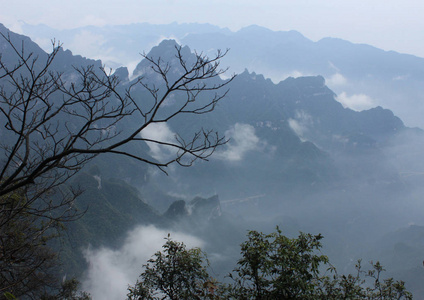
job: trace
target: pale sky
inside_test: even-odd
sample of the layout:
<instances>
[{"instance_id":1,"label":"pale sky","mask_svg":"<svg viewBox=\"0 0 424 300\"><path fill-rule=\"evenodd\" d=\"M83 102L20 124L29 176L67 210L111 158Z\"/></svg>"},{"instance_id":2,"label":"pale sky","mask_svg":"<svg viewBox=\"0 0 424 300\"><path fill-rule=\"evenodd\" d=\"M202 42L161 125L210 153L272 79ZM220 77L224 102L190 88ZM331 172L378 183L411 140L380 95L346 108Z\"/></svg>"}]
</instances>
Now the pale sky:
<instances>
[{"instance_id":1,"label":"pale sky","mask_svg":"<svg viewBox=\"0 0 424 300\"><path fill-rule=\"evenodd\" d=\"M365 43L387 50L392 50L424 57L424 1L418 0L292 0L160 0L74 0L70 1L48 0L1 0L0 22L19 33L19 20L31 24L45 24L57 29L72 28L88 25L123 24L146 22L154 24L167 24L175 21L179 23L209 23L223 27L227 27L234 31L249 25L256 24L275 30L297 30L307 37L315 41L327 36L343 38L355 43Z\"/></svg>"}]
</instances>

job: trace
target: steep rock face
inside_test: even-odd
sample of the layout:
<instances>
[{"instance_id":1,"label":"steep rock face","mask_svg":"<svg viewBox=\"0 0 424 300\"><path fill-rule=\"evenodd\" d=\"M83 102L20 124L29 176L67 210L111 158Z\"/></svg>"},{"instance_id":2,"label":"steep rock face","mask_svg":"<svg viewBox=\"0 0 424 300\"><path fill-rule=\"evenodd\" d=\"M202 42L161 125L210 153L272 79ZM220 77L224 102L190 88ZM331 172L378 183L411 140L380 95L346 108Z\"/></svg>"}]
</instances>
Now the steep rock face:
<instances>
[{"instance_id":1,"label":"steep rock face","mask_svg":"<svg viewBox=\"0 0 424 300\"><path fill-rule=\"evenodd\" d=\"M164 214L164 217L170 220L176 221L184 219L191 219L197 222L200 221L203 223L219 217L222 215L220 203L218 196L217 195L209 198L195 197L192 201L187 202L183 200L178 200L172 203Z\"/></svg>"},{"instance_id":2,"label":"steep rock face","mask_svg":"<svg viewBox=\"0 0 424 300\"><path fill-rule=\"evenodd\" d=\"M148 205L143 200L138 190L121 180L104 178L100 175L90 175L85 173L81 173L73 180L72 185L81 187L85 191L77 200L77 206L82 211L87 210L84 216L75 223L86 228L87 232L91 235L91 238L81 238L80 243L91 243L94 247L103 244L115 245L124 235L128 229L138 224L148 224L161 222L159 215ZM92 244L95 240L97 244Z\"/></svg>"},{"instance_id":3,"label":"steep rock face","mask_svg":"<svg viewBox=\"0 0 424 300\"><path fill-rule=\"evenodd\" d=\"M176 56L176 49L180 47L175 40L163 40L159 45L152 48L147 55L147 57L151 57L157 62L161 62L162 66L168 65L173 66L171 77L176 70L181 69L178 59ZM160 75L152 71L150 67L151 63L144 59L136 66L133 73L133 77L143 76L150 81L154 81L155 77ZM186 46L181 48L181 54L187 61L188 66L194 62L195 57L191 52L189 47Z\"/></svg>"},{"instance_id":4,"label":"steep rock face","mask_svg":"<svg viewBox=\"0 0 424 300\"><path fill-rule=\"evenodd\" d=\"M179 24L175 22L167 25L141 23L137 23L126 25L108 25L100 27L92 26L87 26L78 28L59 30L43 25L36 25L22 24L23 33L29 36L34 37L41 41L49 41L55 37L63 43L65 47L70 49L76 53L89 57L100 59L109 67L117 68L121 66L131 64L140 60L140 53L147 52L165 38L171 38L180 40L189 33L198 34L218 32L230 33L229 29L223 29L210 24L191 24L187 23ZM86 44L92 42L96 47L86 47Z\"/></svg>"},{"instance_id":5,"label":"steep rock face","mask_svg":"<svg viewBox=\"0 0 424 300\"><path fill-rule=\"evenodd\" d=\"M164 215L167 219L174 220L178 220L189 215L189 214L186 207L186 202L183 200L177 200L170 205L168 209L164 214Z\"/></svg>"},{"instance_id":6,"label":"steep rock face","mask_svg":"<svg viewBox=\"0 0 424 300\"><path fill-rule=\"evenodd\" d=\"M268 122L266 126L279 130L283 126L288 126L299 138L309 140L322 146L324 150L332 150L324 145L332 137L353 134L361 134L380 141L395 134L400 131L406 129L402 121L389 110L379 107L364 111L358 112L345 108L335 100L335 95L325 84L323 76L291 78L282 81L276 85L259 75L245 71L235 80L229 97L232 98L223 104L229 110L228 114L238 114L234 117L239 122Z\"/></svg>"},{"instance_id":7,"label":"steep rock face","mask_svg":"<svg viewBox=\"0 0 424 300\"><path fill-rule=\"evenodd\" d=\"M399 176L399 171L388 164L382 150L393 137L411 131L391 111L378 107L366 111L358 112L345 108L335 99L335 94L326 86L323 76L289 78L277 84L261 75L245 71L233 81L227 98L221 101L213 113L189 119L183 118L169 124L170 130L180 130L184 132L196 127L212 128L226 134L229 139L228 143L216 151L209 162L197 161L192 169L171 169L169 178L160 177L146 167L125 159L109 156L100 157L95 163L99 168L76 176L73 181L87 190L75 204L82 210L89 208L83 219L69 225L68 242L66 250L69 263L82 258L73 256L81 246L86 246L89 242L95 246L119 244L127 230L137 224L153 224L164 227L177 224L203 236L205 227L216 240L228 244L233 237L239 237L245 233L226 235L235 227L231 220L223 218L222 210L230 211L240 216L264 217L268 220L277 215L285 214L309 223L315 231L314 217L324 221L337 219L334 227L362 224L361 236L370 229L366 219L374 218L391 199L400 202L405 180ZM144 199L134 185L143 191L149 185L159 186L163 193L174 193L220 195L222 202L216 196L209 198L196 198L187 203L181 200L172 204L164 215L157 213ZM71 70L74 64L86 65L97 62L74 56L68 51L60 51L57 70ZM148 54L174 63L171 54L177 44L172 41L165 41ZM148 74L148 62L142 61L137 69L153 83L156 79ZM30 49L42 57L46 55L28 39L22 37ZM309 208L295 215L296 204L307 202ZM160 193L150 192L148 202L154 205L155 200L161 197ZM383 197L376 209L370 209L370 201ZM311 43L293 32L293 39L306 44ZM137 120L129 119L127 125L131 127L138 126ZM344 206L347 202L350 206L340 213L334 207ZM128 77L126 70L117 70L117 76ZM404 243L411 253L416 253L415 246ZM404 245L400 244L394 247L395 255ZM11 50L2 44L5 57ZM254 27L266 37L270 33ZM146 146L133 151L150 151ZM176 198L168 197L163 202L169 203ZM196 226L210 221L211 226ZM188 48L184 46L183 51L190 57Z\"/></svg>"},{"instance_id":8,"label":"steep rock face","mask_svg":"<svg viewBox=\"0 0 424 300\"><path fill-rule=\"evenodd\" d=\"M18 57L20 56L23 50L23 58L27 59L30 66L34 61L34 71L38 72L45 67L49 55L35 43L29 37L17 34L9 30L0 23L0 32L6 37L10 37L10 43L0 36L0 46L2 57L2 61L9 69L17 65L18 61L22 59ZM61 78L63 82L67 82L74 81L78 76L75 68L80 69L90 67L92 66L94 70L100 73L100 68L103 66L100 60L87 59L78 55L74 56L71 51L60 48L50 66L49 70L55 72L62 73ZM27 76L28 71L23 67L18 71L25 76ZM52 44L52 49L61 45L57 41Z\"/></svg>"},{"instance_id":9,"label":"steep rock face","mask_svg":"<svg viewBox=\"0 0 424 300\"><path fill-rule=\"evenodd\" d=\"M341 182L365 172L364 182L381 182L377 179L382 172L388 176L387 182L396 181L396 171L386 167L381 151L387 141L399 133L408 130L400 119L390 111L379 107L366 111L358 112L344 107L335 99L336 95L325 84L325 79L321 76L289 78L276 84L262 75L245 71L229 85L230 91L212 113L171 123L171 128L177 132L185 132L196 127L212 128L227 135L230 140L227 145L219 148L208 164L198 163L188 171L178 170L172 172L176 185L165 180L162 185L167 189L179 189L184 186L190 186L189 190L179 191L194 193L213 193L217 191L225 200L249 198L254 195L274 198L283 193L289 193L291 198L295 198L304 193L313 193L329 185L340 186ZM167 57L170 47L175 45L167 41L157 47L154 52L155 57ZM343 169L353 165L352 172L347 172ZM347 161L345 155L350 156Z\"/></svg>"},{"instance_id":10,"label":"steep rock face","mask_svg":"<svg viewBox=\"0 0 424 300\"><path fill-rule=\"evenodd\" d=\"M390 79L401 74L409 74L413 77L424 78L423 68L424 60L412 55L401 54L391 51L384 51L369 45L352 43L338 38L324 38L316 42L311 41L300 33L295 31L273 31L259 26L253 25L241 29L231 34L220 32L196 34L196 33L189 34L181 41L195 49L207 51L209 49L232 49L226 62L240 71L247 67L251 70L268 75L278 74L278 70L284 71L280 75L289 74L295 71L306 74L327 76L339 72L352 79L358 79L369 73L369 78L382 77Z\"/></svg>"},{"instance_id":11,"label":"steep rock face","mask_svg":"<svg viewBox=\"0 0 424 300\"><path fill-rule=\"evenodd\" d=\"M379 105L392 110L409 125L423 127L422 115L424 111L422 91L420 87L424 78L424 59L412 55L402 54L391 51L384 51L368 45L356 44L338 38L325 38L317 42L312 41L295 32L274 32L255 26L250 26L230 35L221 33L189 34L181 41L194 49L206 51L213 49L232 49L223 61L224 65L231 66L233 71L240 72L246 68L271 78L275 81L281 80L291 76L322 75L327 79L330 86L337 94L341 94L347 97L359 96L366 97L367 101L363 105L352 102L343 102L347 105L356 109L367 109Z\"/></svg>"},{"instance_id":12,"label":"steep rock face","mask_svg":"<svg viewBox=\"0 0 424 300\"><path fill-rule=\"evenodd\" d=\"M290 78L278 84L277 88L279 95L285 95L280 98L284 106L284 110L288 113L289 123L293 130L302 137L315 143L324 149L331 151L330 145L334 143L337 139L343 140L346 136L353 135L362 135L366 137L380 142L405 129L404 123L389 110L379 107L359 112L343 107L340 103L335 100L335 94L325 86L323 77L302 77L294 79Z\"/></svg>"},{"instance_id":13,"label":"steep rock face","mask_svg":"<svg viewBox=\"0 0 424 300\"><path fill-rule=\"evenodd\" d=\"M139 225L148 225L152 224L159 226L165 224L165 219L154 210L151 206L147 205L137 189L125 182L121 180L104 177L98 168L92 167L88 173L80 172L69 184L75 187L81 188L84 192L75 201L75 207L78 211L83 213L82 217L72 222L66 224L66 233L60 239L55 241L53 245L54 248L60 250L60 258L63 265L64 272L69 276L80 276L85 268L87 263L84 257L84 250L91 247L95 248L104 247L114 248L119 246L123 243L128 231Z\"/></svg>"},{"instance_id":14,"label":"steep rock face","mask_svg":"<svg viewBox=\"0 0 424 300\"><path fill-rule=\"evenodd\" d=\"M33 52L33 57L39 57L39 59L46 59L46 54L37 44L32 41L29 37L15 33L6 28L3 24L0 23L0 33L6 37L10 37L10 39L15 46L18 51L22 50L22 45L24 48L24 52L28 55ZM12 66L16 64L16 56L13 49L12 45L6 41L3 37L0 37L0 47L3 61L10 62L8 66Z\"/></svg>"},{"instance_id":15,"label":"steep rock face","mask_svg":"<svg viewBox=\"0 0 424 300\"><path fill-rule=\"evenodd\" d=\"M219 218L222 214L221 207L219 199L217 195L209 198L205 198L197 197L189 202L189 210L191 211L192 215L198 218L209 220Z\"/></svg>"},{"instance_id":16,"label":"steep rock face","mask_svg":"<svg viewBox=\"0 0 424 300\"><path fill-rule=\"evenodd\" d=\"M315 43L296 31L274 31L258 26L250 26L235 32L208 24L183 24L153 25L144 23L121 26L87 27L61 31L41 26L22 25L24 32L40 40L49 40L55 37L64 42L66 46L89 57L104 58L104 63L115 68L124 65L129 66L140 60L139 53L150 49L161 41L163 37L175 39L195 50L211 55L218 49L232 49L222 61L222 66L229 66L233 72L242 72L245 68L272 78L276 82L291 76L323 75L328 81L328 85L338 94L343 94L347 98L366 97L366 102L345 101L341 100L344 104L357 109L368 109L378 105L392 110L409 126L419 126L424 128L423 116L424 112L422 85L424 77L424 58L378 49L369 45L355 44L338 38L325 38ZM100 39L102 43L85 52L82 46L87 35L91 38Z\"/></svg>"},{"instance_id":17,"label":"steep rock face","mask_svg":"<svg viewBox=\"0 0 424 300\"><path fill-rule=\"evenodd\" d=\"M243 190L246 185L249 194L275 193L289 189L294 190L309 186L327 185L337 176L337 167L331 156L334 152L351 153L359 153L370 150L374 156L378 156L380 146L394 135L406 129L402 121L391 112L380 107L359 113L346 108L335 100L335 95L325 84L323 76L289 78L276 84L262 75L250 73L246 70L229 85L230 91L226 99L222 100L213 113L186 118L180 118L168 124L171 132L187 133L188 138L193 128L212 128L222 133L226 133L230 139L228 144L218 149L210 164L199 163L187 174L183 171L176 170L174 175L192 183L184 185L190 192L215 194L214 190L225 189L229 181L237 192L230 197L236 197L239 190ZM181 66L175 56L177 44L174 40L164 40L147 55L156 61L160 60L172 68L173 75L178 76ZM69 51L58 52L57 70L70 70L74 64L85 66L91 63L96 67L100 62L89 60L74 55ZM141 74L152 84L157 83L157 74L152 74L149 61L141 60L134 73ZM241 31L242 35L260 31L264 37L274 33L257 27ZM116 165L120 175L124 176L127 169L122 167L117 161L129 162L113 157L110 165ZM24 38L29 48L33 47L36 54L45 55L38 47L27 38L16 35L15 39ZM183 47L180 51L188 63L195 58L188 47ZM146 167L138 178L138 185L143 184L149 180ZM308 42L298 34L293 32L288 34L291 41ZM126 121L125 128L133 128L138 125L138 120L130 118ZM140 103L146 101L148 94L140 92L136 97ZM127 77L127 70L121 69L116 72L117 76ZM145 145L131 150L149 152L149 148ZM136 166L132 164L127 173L136 175ZM99 162L103 173L109 163ZM176 98L166 104L171 109ZM214 78L218 84L222 82L219 78ZM206 179L207 175L212 183Z\"/></svg>"},{"instance_id":18,"label":"steep rock face","mask_svg":"<svg viewBox=\"0 0 424 300\"><path fill-rule=\"evenodd\" d=\"M115 70L114 75L118 77L121 81L121 82L125 82L129 80L129 72L127 68L125 67L121 67Z\"/></svg>"}]
</instances>

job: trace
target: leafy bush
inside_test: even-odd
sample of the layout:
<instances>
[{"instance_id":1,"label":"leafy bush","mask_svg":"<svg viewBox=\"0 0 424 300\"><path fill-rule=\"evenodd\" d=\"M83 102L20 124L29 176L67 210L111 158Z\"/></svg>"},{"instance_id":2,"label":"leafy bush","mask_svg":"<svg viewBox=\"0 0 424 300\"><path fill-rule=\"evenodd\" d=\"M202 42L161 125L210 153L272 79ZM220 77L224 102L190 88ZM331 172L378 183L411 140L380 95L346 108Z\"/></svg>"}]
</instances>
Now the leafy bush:
<instances>
[{"instance_id":1,"label":"leafy bush","mask_svg":"<svg viewBox=\"0 0 424 300\"><path fill-rule=\"evenodd\" d=\"M172 241L168 235L162 252L158 252L144 265L145 269L134 287L129 287L128 299L172 299L260 299L264 300L285 299L412 299L412 295L407 292L403 281L394 281L393 278L383 279L381 275L384 269L379 262L371 263L372 267L369 271L363 271L360 260L356 266L357 274L342 275L338 274L336 269L330 264L328 258L320 252L322 236L302 233L296 238L289 238L283 235L281 230L277 227L276 232L265 234L255 231L250 231L247 236L247 240L241 244L241 257L235 269L229 276L233 281L229 284L220 283L214 280L207 271L209 264L205 255L199 248L187 249L183 243ZM321 271L326 269L325 275L321 275Z\"/></svg>"}]
</instances>

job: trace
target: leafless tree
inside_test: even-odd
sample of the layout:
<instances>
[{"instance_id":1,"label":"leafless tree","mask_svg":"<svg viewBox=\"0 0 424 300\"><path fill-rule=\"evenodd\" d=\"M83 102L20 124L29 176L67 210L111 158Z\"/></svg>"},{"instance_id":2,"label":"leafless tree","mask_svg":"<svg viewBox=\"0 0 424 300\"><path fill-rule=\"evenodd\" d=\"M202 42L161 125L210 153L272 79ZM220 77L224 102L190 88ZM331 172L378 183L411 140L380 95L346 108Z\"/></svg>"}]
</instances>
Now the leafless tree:
<instances>
[{"instance_id":1,"label":"leafless tree","mask_svg":"<svg viewBox=\"0 0 424 300\"><path fill-rule=\"evenodd\" d=\"M125 84L121 84L119 78L102 68L75 66L72 72L58 72L53 66L61 50L61 45L53 41L53 52L44 56L37 56L33 53L27 53L25 44L6 34L0 34L16 58L13 63L0 56L0 261L7 261L6 245L10 240L7 235L11 225L24 214L35 216L28 228L31 233L35 227L41 233L62 222L75 219L78 215L73 206L74 199L81 192L62 185L89 161L100 154L109 153L126 156L157 167L166 173L166 167L173 163L188 167L197 159L206 160L216 148L227 141L213 131L201 129L188 138L186 133L176 133L174 140L159 140L143 134L151 125L167 123L178 116L205 114L212 111L227 92L222 90L235 76L223 81L219 78L227 69L220 69L220 59L227 53L219 51L212 58L196 53L187 56L181 47L175 47L175 55L171 62L144 54L145 75ZM144 151L138 151L145 142L173 149L173 157L165 157L160 160L151 157Z\"/></svg>"}]
</instances>

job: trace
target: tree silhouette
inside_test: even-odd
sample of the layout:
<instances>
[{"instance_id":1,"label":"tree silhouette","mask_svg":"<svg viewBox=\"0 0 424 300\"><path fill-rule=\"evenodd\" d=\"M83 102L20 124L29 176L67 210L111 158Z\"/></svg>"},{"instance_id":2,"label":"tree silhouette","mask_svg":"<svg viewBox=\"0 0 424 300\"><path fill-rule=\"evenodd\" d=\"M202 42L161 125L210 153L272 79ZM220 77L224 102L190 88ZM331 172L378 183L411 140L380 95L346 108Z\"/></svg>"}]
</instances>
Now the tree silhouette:
<instances>
[{"instance_id":1,"label":"tree silhouette","mask_svg":"<svg viewBox=\"0 0 424 300\"><path fill-rule=\"evenodd\" d=\"M188 137L186 133L177 132L172 140L162 140L143 134L156 124L165 124L178 116L201 115L212 111L228 91L218 92L233 79L223 80L219 78L227 69L220 69L220 60L227 52L218 51L212 59L200 53L188 53L181 46L175 46L172 61L165 61L161 58L143 54L146 73L130 82L121 83L118 77L103 68L73 66L72 72L58 72L55 65L61 51L61 45L53 41L52 53L39 55L26 50L29 45L14 35L0 33L8 51L0 56L0 167L0 238L7 244L7 229L26 216L31 219L30 230L23 231L26 240L31 241L35 235L45 236L51 229L60 227L63 222L74 220L83 214L75 209L74 201L81 192L78 188L71 188L63 184L82 169L84 165L98 155L108 153L124 156L155 166L166 173L166 167L174 163L184 166L191 166L196 159L207 160L217 147L225 143L225 139L216 132L201 128ZM170 149L171 155L159 159L151 157L143 148L146 143ZM0 251L0 261L4 261L10 254L3 245ZM16 272L11 264L0 272ZM14 282L8 283L9 288L18 284L20 277ZM16 201L16 192L21 196Z\"/></svg>"}]
</instances>

